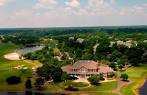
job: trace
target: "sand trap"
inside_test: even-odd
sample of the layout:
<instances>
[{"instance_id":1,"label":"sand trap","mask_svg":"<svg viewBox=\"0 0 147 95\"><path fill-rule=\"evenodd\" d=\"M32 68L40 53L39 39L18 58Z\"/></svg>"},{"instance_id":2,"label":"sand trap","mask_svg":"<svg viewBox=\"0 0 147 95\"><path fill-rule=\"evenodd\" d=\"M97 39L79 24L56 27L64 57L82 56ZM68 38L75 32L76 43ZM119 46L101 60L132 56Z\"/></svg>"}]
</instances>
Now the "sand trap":
<instances>
[{"instance_id":1,"label":"sand trap","mask_svg":"<svg viewBox=\"0 0 147 95\"><path fill-rule=\"evenodd\" d=\"M20 57L21 56L17 53L11 53L4 55L4 58L10 60L21 60Z\"/></svg>"}]
</instances>

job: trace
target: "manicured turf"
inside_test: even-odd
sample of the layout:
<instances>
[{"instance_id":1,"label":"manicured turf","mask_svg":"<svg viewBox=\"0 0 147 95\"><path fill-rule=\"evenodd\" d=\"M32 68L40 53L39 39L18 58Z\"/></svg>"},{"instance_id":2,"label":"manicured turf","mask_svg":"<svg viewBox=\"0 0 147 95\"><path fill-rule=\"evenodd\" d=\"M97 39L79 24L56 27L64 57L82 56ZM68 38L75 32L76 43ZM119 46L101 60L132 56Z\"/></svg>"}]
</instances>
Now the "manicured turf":
<instances>
[{"instance_id":1,"label":"manicured turf","mask_svg":"<svg viewBox=\"0 0 147 95\"><path fill-rule=\"evenodd\" d=\"M129 78L132 82L133 83L125 86L121 89L121 93L124 95L136 95L133 93L133 89L136 85L140 84L140 81L146 78L147 78L147 74L146 76L147 72L147 65L142 65L144 66L136 67L132 67L126 70L125 73L127 73L129 76Z\"/></svg>"},{"instance_id":2,"label":"manicured turf","mask_svg":"<svg viewBox=\"0 0 147 95\"><path fill-rule=\"evenodd\" d=\"M109 92L95 92L96 95L117 95L117 94Z\"/></svg>"},{"instance_id":3,"label":"manicured turf","mask_svg":"<svg viewBox=\"0 0 147 95\"><path fill-rule=\"evenodd\" d=\"M80 88L87 87L89 84L81 82L77 82L68 81L64 82L58 83L56 85L62 88L64 88L68 86L72 86L71 85L75 87Z\"/></svg>"},{"instance_id":4,"label":"manicured turf","mask_svg":"<svg viewBox=\"0 0 147 95\"><path fill-rule=\"evenodd\" d=\"M115 82L108 82L104 83L99 84L101 85L96 86L92 86L82 90L86 91L103 91L112 90L116 88L117 88L117 83Z\"/></svg>"},{"instance_id":5,"label":"manicured turf","mask_svg":"<svg viewBox=\"0 0 147 95\"><path fill-rule=\"evenodd\" d=\"M34 67L36 65L42 65L38 62L28 61L29 60L21 61L10 61L6 59L5 60L3 56L5 55L5 54L13 52L17 47L16 45L10 44L0 44L0 91L20 91L24 89L24 85L25 79L29 76L31 76L32 71L32 67ZM21 83L17 85L7 85L6 80L7 76L8 77L13 75L22 77L22 83ZM13 68L18 66L20 65L23 65L29 69L25 70L19 69L20 70Z\"/></svg>"},{"instance_id":6,"label":"manicured turf","mask_svg":"<svg viewBox=\"0 0 147 95\"><path fill-rule=\"evenodd\" d=\"M0 44L0 64L3 63L10 62L2 57L5 55L5 54L13 52L17 47L16 45L10 44Z\"/></svg>"}]
</instances>

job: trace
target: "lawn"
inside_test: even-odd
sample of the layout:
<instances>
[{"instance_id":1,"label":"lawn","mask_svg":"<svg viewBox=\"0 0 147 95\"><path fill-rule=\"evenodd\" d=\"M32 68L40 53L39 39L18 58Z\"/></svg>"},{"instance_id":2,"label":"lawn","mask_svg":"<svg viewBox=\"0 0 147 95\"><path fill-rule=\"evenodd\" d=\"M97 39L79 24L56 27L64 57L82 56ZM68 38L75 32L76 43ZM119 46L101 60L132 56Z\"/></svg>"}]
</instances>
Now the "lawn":
<instances>
[{"instance_id":1,"label":"lawn","mask_svg":"<svg viewBox=\"0 0 147 95\"><path fill-rule=\"evenodd\" d=\"M97 95L117 95L117 94L109 92L93 92Z\"/></svg>"},{"instance_id":2,"label":"lawn","mask_svg":"<svg viewBox=\"0 0 147 95\"><path fill-rule=\"evenodd\" d=\"M133 92L134 87L139 86L140 83L141 85L141 81L145 79L146 77L147 79L147 65L142 65L144 66L136 67L132 67L126 70L125 73L127 73L129 75L129 79L133 82L131 84L127 85L122 88L121 89L121 93L124 95L135 95Z\"/></svg>"},{"instance_id":3,"label":"lawn","mask_svg":"<svg viewBox=\"0 0 147 95\"><path fill-rule=\"evenodd\" d=\"M0 44L0 73L1 71L0 76L0 91L20 91L24 90L24 84L25 80L27 77L32 75L32 67L36 66L36 65L40 66L41 64L39 62L35 61L24 60L18 61L10 61L6 59L5 60L3 56L5 55L5 54L13 52L17 47L16 45L10 44ZM17 85L7 85L7 83L5 81L7 77L11 76L13 75L22 77L22 83L21 83ZM24 70L20 69L20 70L13 68L18 66L20 65L23 65L29 69L26 70Z\"/></svg>"},{"instance_id":4,"label":"lawn","mask_svg":"<svg viewBox=\"0 0 147 95\"><path fill-rule=\"evenodd\" d=\"M11 62L3 58L4 54L6 54L14 51L17 47L16 45L10 44L0 44L0 64L3 63Z\"/></svg>"},{"instance_id":5,"label":"lawn","mask_svg":"<svg viewBox=\"0 0 147 95\"><path fill-rule=\"evenodd\" d=\"M83 91L105 91L112 90L116 88L117 88L117 82L105 82L107 83L102 83L97 86L93 86L83 89Z\"/></svg>"},{"instance_id":6,"label":"lawn","mask_svg":"<svg viewBox=\"0 0 147 95\"><path fill-rule=\"evenodd\" d=\"M57 86L61 88L65 88L72 85L73 86L79 88L83 88L89 86L89 84L81 82L73 82L69 80L68 81L59 83L56 83Z\"/></svg>"},{"instance_id":7,"label":"lawn","mask_svg":"<svg viewBox=\"0 0 147 95\"><path fill-rule=\"evenodd\" d=\"M52 84L52 86L56 87L60 87L58 88L62 89L70 85L71 85L80 89L80 92L75 92L68 94L71 95L117 95L115 93L109 92L108 91L116 88L117 87L117 83L116 82L112 82L102 83L100 85L96 86L92 86L88 87L90 86L86 83L80 82L75 83L77 82L68 81L67 82L55 83Z\"/></svg>"}]
</instances>

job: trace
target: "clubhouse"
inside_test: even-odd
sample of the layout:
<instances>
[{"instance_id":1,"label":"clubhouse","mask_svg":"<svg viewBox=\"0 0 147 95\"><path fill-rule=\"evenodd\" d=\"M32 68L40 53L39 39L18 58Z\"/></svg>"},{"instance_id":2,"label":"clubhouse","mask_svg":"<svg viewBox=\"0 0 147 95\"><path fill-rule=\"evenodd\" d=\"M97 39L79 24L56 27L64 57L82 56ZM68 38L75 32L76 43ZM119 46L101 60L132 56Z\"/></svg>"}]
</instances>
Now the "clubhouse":
<instances>
[{"instance_id":1,"label":"clubhouse","mask_svg":"<svg viewBox=\"0 0 147 95\"><path fill-rule=\"evenodd\" d=\"M101 63L98 63L94 61L90 60L81 60L74 63L75 64L70 64L62 67L62 69L63 71L68 73L68 74L77 76L78 77L87 78L93 75L96 75L103 74L104 77L106 77L111 74L113 73L113 71L110 67L106 65L102 65Z\"/></svg>"}]
</instances>

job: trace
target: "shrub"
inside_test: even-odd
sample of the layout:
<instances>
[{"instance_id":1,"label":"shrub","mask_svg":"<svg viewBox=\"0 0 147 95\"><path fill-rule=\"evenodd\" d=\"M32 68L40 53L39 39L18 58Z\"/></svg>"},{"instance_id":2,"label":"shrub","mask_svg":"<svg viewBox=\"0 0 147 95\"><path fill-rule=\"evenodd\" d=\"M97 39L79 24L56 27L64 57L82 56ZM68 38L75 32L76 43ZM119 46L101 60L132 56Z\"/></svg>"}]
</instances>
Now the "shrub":
<instances>
[{"instance_id":1,"label":"shrub","mask_svg":"<svg viewBox=\"0 0 147 95\"><path fill-rule=\"evenodd\" d=\"M90 77L89 76L88 81L93 85L97 85L99 83L100 77L95 75Z\"/></svg>"},{"instance_id":2,"label":"shrub","mask_svg":"<svg viewBox=\"0 0 147 95\"><path fill-rule=\"evenodd\" d=\"M16 76L11 76L6 79L7 84L17 84L21 82L21 78Z\"/></svg>"},{"instance_id":3,"label":"shrub","mask_svg":"<svg viewBox=\"0 0 147 95\"><path fill-rule=\"evenodd\" d=\"M100 74L99 77L100 80L103 81L105 80L105 77L104 79L103 74Z\"/></svg>"},{"instance_id":4,"label":"shrub","mask_svg":"<svg viewBox=\"0 0 147 95\"><path fill-rule=\"evenodd\" d=\"M79 89L72 86L67 86L69 87L65 88L65 90L70 91L79 91Z\"/></svg>"},{"instance_id":5,"label":"shrub","mask_svg":"<svg viewBox=\"0 0 147 95\"><path fill-rule=\"evenodd\" d=\"M123 81L127 81L128 79L128 75L126 74L121 74L120 79L121 77Z\"/></svg>"}]
</instances>

